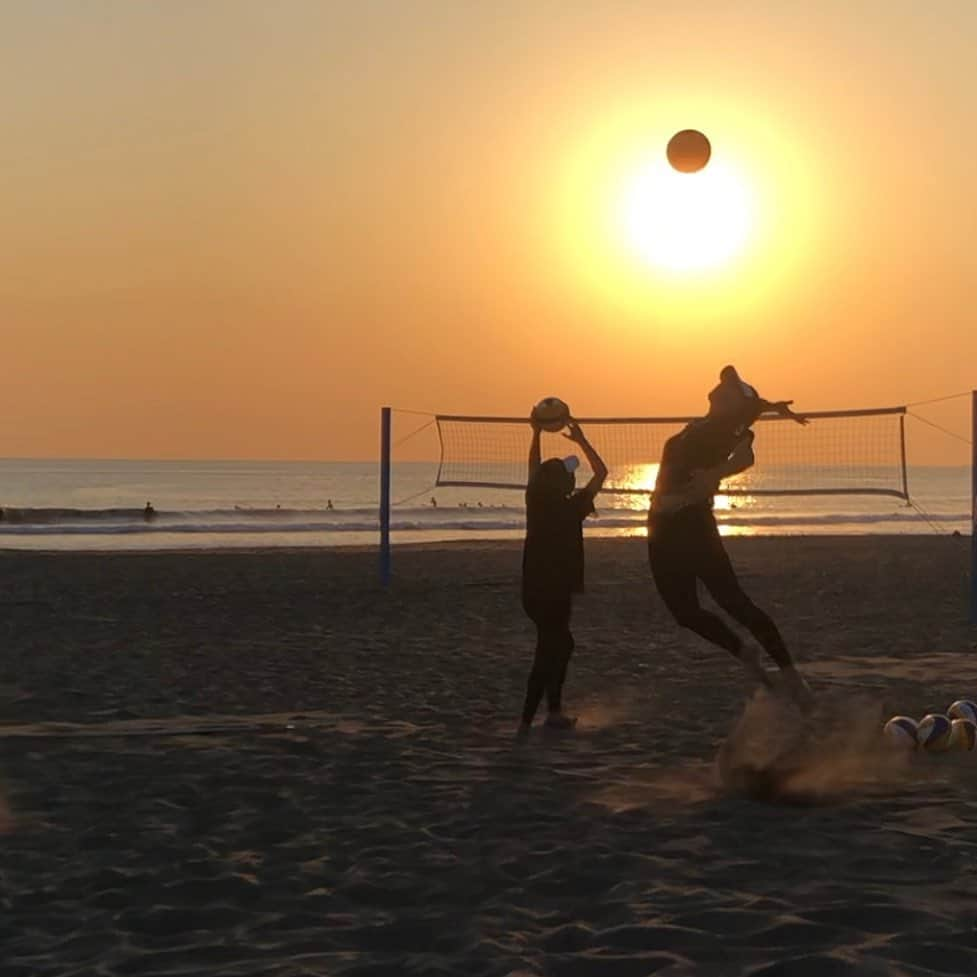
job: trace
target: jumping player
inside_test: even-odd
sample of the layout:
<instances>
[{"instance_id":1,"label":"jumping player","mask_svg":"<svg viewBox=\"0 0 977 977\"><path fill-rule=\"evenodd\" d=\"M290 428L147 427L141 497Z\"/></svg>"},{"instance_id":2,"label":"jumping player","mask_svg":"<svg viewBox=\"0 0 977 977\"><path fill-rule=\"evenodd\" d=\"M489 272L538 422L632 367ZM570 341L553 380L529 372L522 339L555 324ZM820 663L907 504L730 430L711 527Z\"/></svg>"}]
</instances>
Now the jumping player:
<instances>
[{"instance_id":1,"label":"jumping player","mask_svg":"<svg viewBox=\"0 0 977 977\"><path fill-rule=\"evenodd\" d=\"M570 624L573 596L583 590L584 577L583 520L594 511L594 499L607 476L607 468L576 422L571 420L565 437L579 446L594 475L583 489L576 492L574 472L579 463L577 457L541 461L540 428L534 421L529 460L529 475L526 494L527 526L522 565L522 601L524 609L537 628L537 639L534 660L527 684L519 735L527 735L544 693L547 701L546 727L573 728L577 721L562 712L562 690L574 644Z\"/></svg>"},{"instance_id":2,"label":"jumping player","mask_svg":"<svg viewBox=\"0 0 977 977\"><path fill-rule=\"evenodd\" d=\"M732 654L764 685L772 684L755 651L748 649L722 618L700 606L696 581L702 582L720 608L750 632L781 671L784 686L802 708L809 709L814 697L797 669L774 621L743 592L724 547L713 513L713 498L722 480L750 468L754 463L752 425L762 413L773 412L805 425L808 420L790 410L790 401L768 402L739 377L734 367L728 366L721 371L719 385L709 393L710 408L706 417L693 421L665 443L649 514L648 548L651 571L659 594L678 624L689 629Z\"/></svg>"}]
</instances>

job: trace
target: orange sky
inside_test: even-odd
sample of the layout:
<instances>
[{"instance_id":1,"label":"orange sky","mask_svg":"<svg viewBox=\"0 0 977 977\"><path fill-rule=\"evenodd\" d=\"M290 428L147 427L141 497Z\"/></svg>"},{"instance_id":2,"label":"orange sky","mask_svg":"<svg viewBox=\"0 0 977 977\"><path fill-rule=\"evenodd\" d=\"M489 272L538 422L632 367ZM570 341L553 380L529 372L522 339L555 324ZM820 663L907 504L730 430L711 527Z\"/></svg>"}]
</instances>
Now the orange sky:
<instances>
[{"instance_id":1,"label":"orange sky","mask_svg":"<svg viewBox=\"0 0 977 977\"><path fill-rule=\"evenodd\" d=\"M564 396L580 415L697 412L721 365L733 361L762 391L812 409L903 403L977 387L975 133L977 5L965 0L786 3L606 4L558 2L262 3L137 4L118 2L21 4L0 13L0 115L4 120L3 244L0 248L0 456L374 458L380 404L461 413L520 414L546 393ZM668 134L692 125L711 135L716 165L732 162L753 188L757 203L748 246L724 267L683 277L643 264L608 230L612 205L637 166L661 157ZM920 429L910 460L962 461L964 447ZM966 433L966 404L957 400L926 415Z\"/></svg>"}]
</instances>

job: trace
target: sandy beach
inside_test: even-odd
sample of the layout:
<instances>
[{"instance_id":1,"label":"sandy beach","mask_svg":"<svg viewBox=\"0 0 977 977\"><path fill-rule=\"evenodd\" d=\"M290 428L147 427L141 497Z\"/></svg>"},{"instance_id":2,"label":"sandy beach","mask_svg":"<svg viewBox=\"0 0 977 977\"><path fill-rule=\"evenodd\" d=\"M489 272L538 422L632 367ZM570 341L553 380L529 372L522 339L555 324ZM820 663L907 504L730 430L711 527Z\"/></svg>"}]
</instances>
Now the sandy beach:
<instances>
[{"instance_id":1,"label":"sandy beach","mask_svg":"<svg viewBox=\"0 0 977 977\"><path fill-rule=\"evenodd\" d=\"M581 717L572 735L535 731L524 745L512 740L534 640L518 601L519 544L487 543L397 549L390 592L376 585L376 553L332 550L95 555L0 553L0 824L0 973L5 977L71 975L243 975L639 977L643 975L961 975L977 973L977 753L892 757L877 750L875 734L884 715L941 711L956 697L977 697L977 634L966 622L968 539L948 537L732 539L728 547L749 593L777 619L822 703L811 727L753 691L733 661L672 624L652 589L642 540L587 540L588 592L576 605L567 707ZM739 763L804 733L797 775L765 795L719 774L722 749Z\"/></svg>"}]
</instances>

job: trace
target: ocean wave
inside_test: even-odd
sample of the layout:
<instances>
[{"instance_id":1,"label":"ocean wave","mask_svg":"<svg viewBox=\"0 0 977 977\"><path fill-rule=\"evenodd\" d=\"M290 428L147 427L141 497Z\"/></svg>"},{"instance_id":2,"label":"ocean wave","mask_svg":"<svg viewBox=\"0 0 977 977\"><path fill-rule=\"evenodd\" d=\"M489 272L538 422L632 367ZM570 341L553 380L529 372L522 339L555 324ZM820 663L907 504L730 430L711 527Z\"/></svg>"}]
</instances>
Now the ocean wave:
<instances>
[{"instance_id":1,"label":"ocean wave","mask_svg":"<svg viewBox=\"0 0 977 977\"><path fill-rule=\"evenodd\" d=\"M194 521L205 517L216 520L229 519L275 518L284 519L305 518L324 515L333 511L326 508L315 509L252 508L238 507L226 509L171 511L153 510L152 520L147 520L144 508L116 507L99 509L61 508L2 507L0 518L0 528L3 524L24 525L45 525L67 523L96 523L103 522L120 523L158 521ZM375 507L345 511L363 514L377 511Z\"/></svg>"},{"instance_id":2,"label":"ocean wave","mask_svg":"<svg viewBox=\"0 0 977 977\"><path fill-rule=\"evenodd\" d=\"M378 518L379 505L335 508L331 509L326 506L313 508L253 507L237 506L229 508L178 510L153 510L151 521L147 520L144 508L117 507L96 509L57 507L0 507L0 529L4 525L49 525L79 523L193 522L208 519L214 522L269 519L283 521L322 519ZM522 511L521 507L504 505L482 506L465 506L452 507L405 507L392 509L395 514L441 522L457 518L460 513L517 513Z\"/></svg>"},{"instance_id":3,"label":"ocean wave","mask_svg":"<svg viewBox=\"0 0 977 977\"><path fill-rule=\"evenodd\" d=\"M109 508L99 509L3 507L0 511L0 525L54 525L62 523L135 522L169 523L210 521L214 522L262 520L287 521L291 520L344 522L357 519L364 521L378 519L378 505L335 508L244 507L180 510L154 510L152 520L147 520L143 508ZM462 505L438 507L393 507L392 518L430 524L435 528L459 521L502 519L509 521L524 521L525 508L520 505L499 505L483 506ZM751 523L767 520L787 521L830 519L880 521L921 518L917 512L907 512L904 507L887 512L775 512L743 507L730 510L715 509L716 518L731 523L741 520ZM647 508L605 506L599 506L597 517L600 521L612 520L645 521ZM929 514L934 521L956 521L970 519L969 512Z\"/></svg>"},{"instance_id":4,"label":"ocean wave","mask_svg":"<svg viewBox=\"0 0 977 977\"><path fill-rule=\"evenodd\" d=\"M336 511L310 510L220 510L161 514L155 519L146 522L140 510L59 510L38 510L47 516L33 521L6 519L0 523L0 536L51 536L165 534L321 534L325 535L378 532L379 521L373 509ZM718 511L717 520L722 526L762 528L849 526L895 524L967 524L971 518L968 513L922 515L916 512L864 513L752 513ZM522 531L525 526L524 512L516 508L469 510L415 510L393 514L391 532L425 533L503 531ZM606 510L587 524L598 533L602 529L627 530L643 527L647 515L641 510Z\"/></svg>"},{"instance_id":5,"label":"ocean wave","mask_svg":"<svg viewBox=\"0 0 977 977\"><path fill-rule=\"evenodd\" d=\"M841 524L853 525L862 524L870 525L884 523L951 523L970 522L970 513L923 514L916 512L904 512L862 514L856 513L790 514L777 515L769 514L744 515L738 514L728 515L717 513L717 521L722 525L738 526L791 525L811 526Z\"/></svg>"}]
</instances>

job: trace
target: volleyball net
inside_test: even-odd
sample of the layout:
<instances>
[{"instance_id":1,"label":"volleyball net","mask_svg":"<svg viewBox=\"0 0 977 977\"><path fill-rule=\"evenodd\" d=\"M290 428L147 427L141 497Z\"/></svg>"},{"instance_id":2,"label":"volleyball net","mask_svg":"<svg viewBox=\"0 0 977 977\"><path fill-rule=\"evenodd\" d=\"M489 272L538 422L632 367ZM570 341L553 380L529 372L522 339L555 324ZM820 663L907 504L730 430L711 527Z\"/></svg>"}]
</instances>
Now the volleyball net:
<instances>
[{"instance_id":1,"label":"volleyball net","mask_svg":"<svg viewBox=\"0 0 977 977\"><path fill-rule=\"evenodd\" d=\"M789 419L773 416L760 418L755 428L756 466L722 484L721 493L732 496L821 495L883 495L909 500L904 429L905 406L885 408L804 413L811 423L804 427ZM436 484L442 486L483 487L501 489L523 489L526 484L531 427L526 418L435 415L440 451ZM665 442L695 418L689 417L650 417L642 418L579 418L578 422L610 471L602 491L614 494L651 494ZM542 433L542 458L583 453L562 435ZM586 461L581 457L580 481L587 476Z\"/></svg>"}]
</instances>

